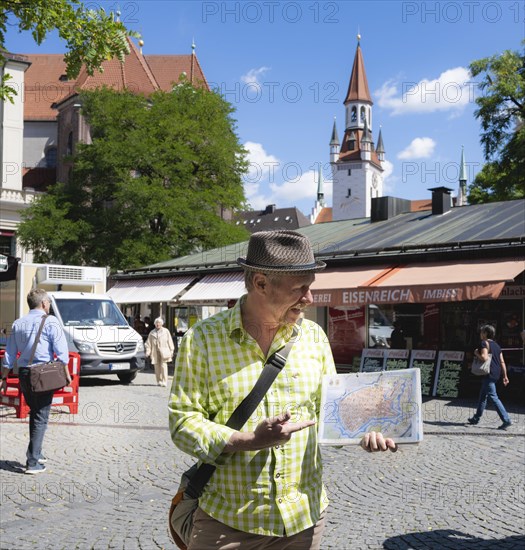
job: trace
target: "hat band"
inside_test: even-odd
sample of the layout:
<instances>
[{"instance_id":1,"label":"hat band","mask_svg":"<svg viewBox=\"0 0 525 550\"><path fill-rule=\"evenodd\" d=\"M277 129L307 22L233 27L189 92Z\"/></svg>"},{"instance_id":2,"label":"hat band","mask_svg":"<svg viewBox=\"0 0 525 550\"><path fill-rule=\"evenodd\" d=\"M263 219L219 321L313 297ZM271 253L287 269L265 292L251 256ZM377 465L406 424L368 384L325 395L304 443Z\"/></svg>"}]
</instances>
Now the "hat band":
<instances>
[{"instance_id":1,"label":"hat band","mask_svg":"<svg viewBox=\"0 0 525 550\"><path fill-rule=\"evenodd\" d=\"M270 265L258 264L244 259L244 264L250 267L258 268L263 270L267 269L272 270L276 269L289 270L291 271L296 270L302 270L315 269L320 266L316 263L304 264L296 265L298 264L290 265L280 265L276 266L274 265Z\"/></svg>"}]
</instances>

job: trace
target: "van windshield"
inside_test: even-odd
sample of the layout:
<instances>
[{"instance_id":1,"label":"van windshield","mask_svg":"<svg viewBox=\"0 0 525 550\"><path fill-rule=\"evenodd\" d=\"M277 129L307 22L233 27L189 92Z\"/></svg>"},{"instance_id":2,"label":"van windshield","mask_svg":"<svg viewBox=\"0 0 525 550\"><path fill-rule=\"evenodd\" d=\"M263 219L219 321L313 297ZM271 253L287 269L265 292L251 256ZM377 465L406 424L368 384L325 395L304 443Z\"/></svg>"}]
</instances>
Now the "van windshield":
<instances>
[{"instance_id":1,"label":"van windshield","mask_svg":"<svg viewBox=\"0 0 525 550\"><path fill-rule=\"evenodd\" d=\"M110 300L98 299L76 299L54 298L58 311L54 312L62 319L64 326L128 326L128 323L114 302Z\"/></svg>"}]
</instances>

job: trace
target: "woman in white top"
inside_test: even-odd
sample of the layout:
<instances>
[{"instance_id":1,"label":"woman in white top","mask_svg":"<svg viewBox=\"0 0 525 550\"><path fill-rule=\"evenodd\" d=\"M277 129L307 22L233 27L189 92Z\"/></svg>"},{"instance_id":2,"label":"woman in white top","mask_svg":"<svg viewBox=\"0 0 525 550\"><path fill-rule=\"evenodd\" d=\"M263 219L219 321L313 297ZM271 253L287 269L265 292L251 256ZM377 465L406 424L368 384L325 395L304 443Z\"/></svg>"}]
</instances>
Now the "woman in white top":
<instances>
[{"instance_id":1,"label":"woman in white top","mask_svg":"<svg viewBox=\"0 0 525 550\"><path fill-rule=\"evenodd\" d=\"M151 358L151 361L154 366L158 386L167 386L167 363L172 360L174 349L174 345L172 337L168 329L163 327L164 321L160 317L154 320L154 328L149 334L145 344L146 350L146 355Z\"/></svg>"}]
</instances>

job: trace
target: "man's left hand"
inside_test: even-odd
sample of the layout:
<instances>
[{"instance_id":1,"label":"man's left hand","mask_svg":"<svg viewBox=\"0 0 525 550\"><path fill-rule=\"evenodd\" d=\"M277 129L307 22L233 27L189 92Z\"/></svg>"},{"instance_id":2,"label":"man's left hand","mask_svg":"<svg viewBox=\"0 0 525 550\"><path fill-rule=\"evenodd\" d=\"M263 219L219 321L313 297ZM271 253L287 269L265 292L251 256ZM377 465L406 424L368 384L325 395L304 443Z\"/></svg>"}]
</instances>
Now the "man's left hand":
<instances>
[{"instance_id":1,"label":"man's left hand","mask_svg":"<svg viewBox=\"0 0 525 550\"><path fill-rule=\"evenodd\" d=\"M1 382L0 389L0 393L6 393L7 391L7 379L2 379Z\"/></svg>"},{"instance_id":2,"label":"man's left hand","mask_svg":"<svg viewBox=\"0 0 525 550\"><path fill-rule=\"evenodd\" d=\"M367 432L361 440L360 444L363 449L368 452L374 452L391 450L392 452L396 452L398 448L396 444L393 439L389 438L384 438L381 432Z\"/></svg>"}]
</instances>

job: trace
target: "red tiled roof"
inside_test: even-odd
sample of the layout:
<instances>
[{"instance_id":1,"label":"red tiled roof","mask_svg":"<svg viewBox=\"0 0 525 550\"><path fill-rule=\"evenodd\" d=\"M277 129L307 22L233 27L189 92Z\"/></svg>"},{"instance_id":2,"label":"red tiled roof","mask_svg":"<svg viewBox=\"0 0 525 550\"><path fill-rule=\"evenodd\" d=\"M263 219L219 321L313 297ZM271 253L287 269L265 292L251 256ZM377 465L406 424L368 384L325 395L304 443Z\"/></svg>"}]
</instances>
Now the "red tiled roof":
<instances>
[{"instance_id":1,"label":"red tiled roof","mask_svg":"<svg viewBox=\"0 0 525 550\"><path fill-rule=\"evenodd\" d=\"M89 76L84 66L77 80L77 86L78 90L90 90L106 86L118 90L128 89L139 94L149 94L160 88L143 56L137 49L129 38L130 52L125 58L124 64L117 59L113 59L102 63L103 72L97 71L91 76Z\"/></svg>"},{"instance_id":2,"label":"red tiled roof","mask_svg":"<svg viewBox=\"0 0 525 550\"><path fill-rule=\"evenodd\" d=\"M361 160L361 141L363 133L363 129L355 129L353 130L346 130L341 146L338 162L359 161ZM356 140L354 149L350 150L348 148L348 137L351 132L354 132ZM371 162L380 168L383 169L375 150L371 151Z\"/></svg>"},{"instance_id":3,"label":"red tiled roof","mask_svg":"<svg viewBox=\"0 0 525 550\"><path fill-rule=\"evenodd\" d=\"M76 80L61 81L59 77L64 77L66 69L62 54L28 54L27 58L32 63L25 73L25 92L24 119L30 121L55 121L58 111L51 106L62 102L82 90L88 90L104 86L119 90L127 88L134 92L147 95L158 89L170 91L173 82L177 82L184 71L190 81L193 76L193 81L197 86L201 81L207 89L208 87L204 74L196 55L142 55L132 41L130 41L130 53L122 64L117 58L102 63L103 72L97 71L90 77L84 67Z\"/></svg>"},{"instance_id":4,"label":"red tiled roof","mask_svg":"<svg viewBox=\"0 0 525 550\"><path fill-rule=\"evenodd\" d=\"M35 167L37 168L25 168L23 172L23 188L31 187L37 191L46 191L48 187L56 182L56 168Z\"/></svg>"},{"instance_id":5,"label":"red tiled roof","mask_svg":"<svg viewBox=\"0 0 525 550\"><path fill-rule=\"evenodd\" d=\"M314 224L329 222L333 221L332 208L330 207L326 207L322 208L314 222Z\"/></svg>"},{"instance_id":6,"label":"red tiled roof","mask_svg":"<svg viewBox=\"0 0 525 550\"><path fill-rule=\"evenodd\" d=\"M432 200L430 199L424 199L420 200L412 200L410 206L410 210L411 212L415 212L431 210L432 208Z\"/></svg>"},{"instance_id":7,"label":"red tiled roof","mask_svg":"<svg viewBox=\"0 0 525 550\"><path fill-rule=\"evenodd\" d=\"M25 54L31 64L25 73L24 120L55 120L58 112L51 108L52 104L60 101L72 92L75 86L75 81L61 81L60 77L66 73L66 67L62 54Z\"/></svg>"},{"instance_id":8,"label":"red tiled roof","mask_svg":"<svg viewBox=\"0 0 525 550\"><path fill-rule=\"evenodd\" d=\"M206 88L209 88L205 77L196 55L194 56L192 68L192 54L187 55L146 55L145 58L155 77L161 89L167 91L172 89L173 83L177 83L181 74L185 71L187 79L191 80L193 74L193 83L198 86L202 82Z\"/></svg>"}]
</instances>

